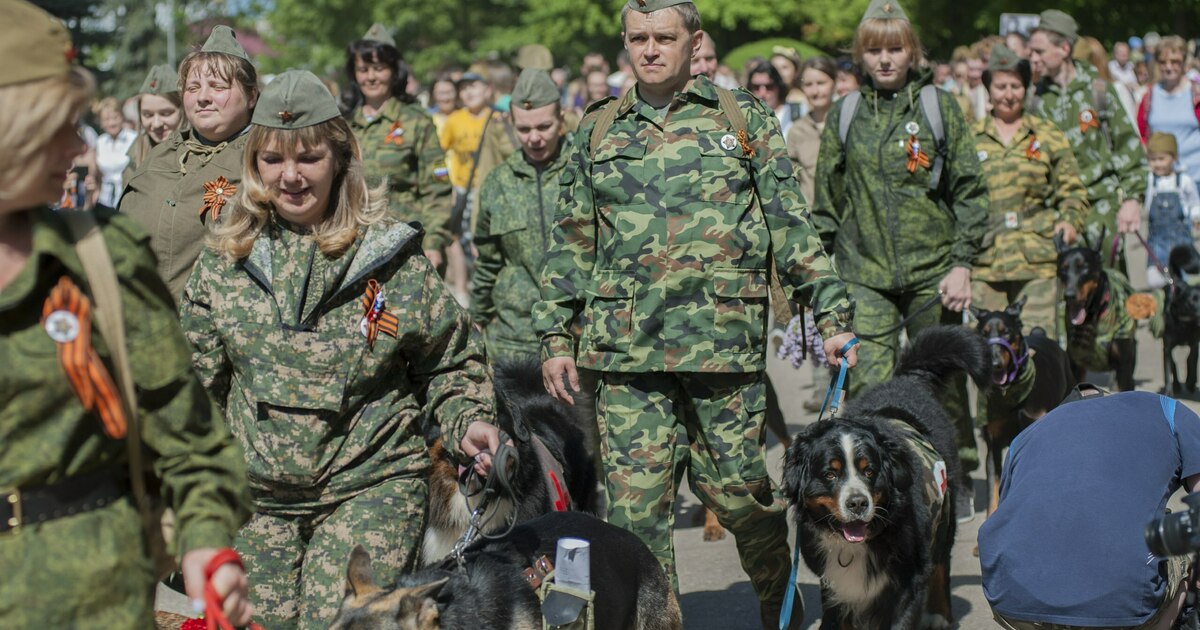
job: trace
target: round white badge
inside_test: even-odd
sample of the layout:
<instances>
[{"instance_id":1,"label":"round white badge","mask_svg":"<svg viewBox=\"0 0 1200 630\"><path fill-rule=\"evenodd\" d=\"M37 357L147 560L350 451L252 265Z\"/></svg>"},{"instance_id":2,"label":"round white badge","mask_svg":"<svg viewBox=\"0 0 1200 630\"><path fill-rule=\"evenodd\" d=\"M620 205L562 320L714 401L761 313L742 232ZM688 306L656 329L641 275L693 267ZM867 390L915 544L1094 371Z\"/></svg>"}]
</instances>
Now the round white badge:
<instances>
[{"instance_id":1,"label":"round white badge","mask_svg":"<svg viewBox=\"0 0 1200 630\"><path fill-rule=\"evenodd\" d=\"M919 125L914 121L909 121L905 126L905 130L909 135L915 135L919 133L920 129Z\"/></svg>"},{"instance_id":2,"label":"round white badge","mask_svg":"<svg viewBox=\"0 0 1200 630\"><path fill-rule=\"evenodd\" d=\"M985 161L988 157L988 153L987 152L983 150L979 150L977 153L978 160L981 162Z\"/></svg>"},{"instance_id":3,"label":"round white badge","mask_svg":"<svg viewBox=\"0 0 1200 630\"><path fill-rule=\"evenodd\" d=\"M734 150L737 146L737 139L731 134L726 134L721 138L720 143L721 147L726 150L730 151Z\"/></svg>"},{"instance_id":4,"label":"round white badge","mask_svg":"<svg viewBox=\"0 0 1200 630\"><path fill-rule=\"evenodd\" d=\"M368 337L368 325L369 323L366 317L363 317L360 322L360 332L364 337Z\"/></svg>"},{"instance_id":5,"label":"round white badge","mask_svg":"<svg viewBox=\"0 0 1200 630\"><path fill-rule=\"evenodd\" d=\"M72 342L78 337L80 330L80 326L78 318L71 312L63 310L58 310L51 313L46 319L44 323L44 327L51 339L58 343L62 344Z\"/></svg>"},{"instance_id":6,"label":"round white badge","mask_svg":"<svg viewBox=\"0 0 1200 630\"><path fill-rule=\"evenodd\" d=\"M1080 116L1080 120L1084 123L1090 123L1093 119L1093 115L1090 110L1081 112Z\"/></svg>"}]
</instances>

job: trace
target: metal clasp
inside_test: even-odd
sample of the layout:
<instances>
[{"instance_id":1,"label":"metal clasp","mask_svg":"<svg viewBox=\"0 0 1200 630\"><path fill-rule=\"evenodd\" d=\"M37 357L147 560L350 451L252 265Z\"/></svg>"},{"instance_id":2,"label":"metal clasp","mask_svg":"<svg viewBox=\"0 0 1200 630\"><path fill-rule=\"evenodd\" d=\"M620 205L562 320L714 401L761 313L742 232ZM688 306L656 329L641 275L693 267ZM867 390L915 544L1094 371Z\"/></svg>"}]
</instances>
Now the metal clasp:
<instances>
[{"instance_id":1,"label":"metal clasp","mask_svg":"<svg viewBox=\"0 0 1200 630\"><path fill-rule=\"evenodd\" d=\"M12 514L5 523L9 529L14 530L20 528L23 524L23 511L22 506L21 493L19 489L13 488L11 489L0 489L0 496L3 496L3 501L7 503L10 507Z\"/></svg>"}]
</instances>

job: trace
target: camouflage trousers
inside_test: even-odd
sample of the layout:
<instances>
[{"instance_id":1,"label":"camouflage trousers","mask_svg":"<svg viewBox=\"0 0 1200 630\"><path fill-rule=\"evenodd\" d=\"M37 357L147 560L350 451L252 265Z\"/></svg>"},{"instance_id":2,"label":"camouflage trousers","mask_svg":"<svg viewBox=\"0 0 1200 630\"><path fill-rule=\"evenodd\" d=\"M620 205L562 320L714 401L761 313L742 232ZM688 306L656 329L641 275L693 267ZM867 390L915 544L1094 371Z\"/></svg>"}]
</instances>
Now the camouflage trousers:
<instances>
[{"instance_id":1,"label":"camouflage trousers","mask_svg":"<svg viewBox=\"0 0 1200 630\"><path fill-rule=\"evenodd\" d=\"M976 280L971 283L972 304L980 309L992 311L1001 311L1022 296L1027 299L1020 316L1026 337L1034 327L1041 327L1051 339L1061 339L1058 311L1058 284L1055 278L1036 279L990 282Z\"/></svg>"},{"instance_id":2,"label":"camouflage trousers","mask_svg":"<svg viewBox=\"0 0 1200 630\"><path fill-rule=\"evenodd\" d=\"M104 508L0 533L0 571L4 577L0 582L0 629L45 628L147 629L154 627L153 612L155 585L150 562L146 554L140 518L130 499L122 499Z\"/></svg>"},{"instance_id":3,"label":"camouflage trousers","mask_svg":"<svg viewBox=\"0 0 1200 630\"><path fill-rule=\"evenodd\" d=\"M258 512L239 532L234 548L242 555L251 587L251 598L257 610L256 621L273 630L292 628L327 628L343 600L347 562L353 547L360 543L371 555L377 583L391 585L401 574L413 571L417 567L423 536L428 489L426 479L400 478L384 482L330 509L303 516L280 516Z\"/></svg>"},{"instance_id":4,"label":"camouflage trousers","mask_svg":"<svg viewBox=\"0 0 1200 630\"><path fill-rule=\"evenodd\" d=\"M609 505L608 522L637 534L660 561L678 592L673 543L674 501L685 470L692 490L735 537L741 563L762 603L779 604L786 592L790 567L785 501L776 493L767 471L760 439L765 417L764 373L601 373L599 377L597 407Z\"/></svg>"},{"instance_id":5,"label":"camouflage trousers","mask_svg":"<svg viewBox=\"0 0 1200 630\"><path fill-rule=\"evenodd\" d=\"M848 294L855 303L854 330L859 336L860 344L857 366L848 372L848 398L852 398L866 389L891 378L900 350L900 330L875 340L865 337L893 328L918 310L937 294L936 286L917 291L883 292L858 284L847 283ZM969 412L965 373L952 377L942 402L957 430L957 441L964 472L969 472L979 467L979 457L975 440L974 423ZM926 328L940 324L962 324L962 314L944 309L939 302L926 310L914 316L904 329L910 339Z\"/></svg>"}]
</instances>

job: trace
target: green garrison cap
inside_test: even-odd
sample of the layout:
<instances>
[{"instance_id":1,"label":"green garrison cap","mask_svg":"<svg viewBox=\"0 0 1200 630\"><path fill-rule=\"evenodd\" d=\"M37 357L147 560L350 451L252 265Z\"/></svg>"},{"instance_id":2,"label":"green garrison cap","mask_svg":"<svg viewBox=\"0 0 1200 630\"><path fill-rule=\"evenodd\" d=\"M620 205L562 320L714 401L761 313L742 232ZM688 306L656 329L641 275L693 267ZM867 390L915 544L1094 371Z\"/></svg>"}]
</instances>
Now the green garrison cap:
<instances>
[{"instance_id":1,"label":"green garrison cap","mask_svg":"<svg viewBox=\"0 0 1200 630\"><path fill-rule=\"evenodd\" d=\"M521 47L518 51L515 61L516 66L522 70L531 69L539 69L548 71L552 69L554 65L552 53L544 45L538 44L528 44Z\"/></svg>"},{"instance_id":2,"label":"green garrison cap","mask_svg":"<svg viewBox=\"0 0 1200 630\"><path fill-rule=\"evenodd\" d=\"M297 129L322 123L340 116L340 111L335 99L323 83L311 72L304 70L290 70L279 75L263 89L252 118L252 123L260 126L281 129Z\"/></svg>"},{"instance_id":3,"label":"green garrison cap","mask_svg":"<svg viewBox=\"0 0 1200 630\"><path fill-rule=\"evenodd\" d=\"M0 87L68 74L76 55L68 31L61 22L42 9L22 0L0 0L0 59L5 60L0 66Z\"/></svg>"},{"instance_id":4,"label":"green garrison cap","mask_svg":"<svg viewBox=\"0 0 1200 630\"><path fill-rule=\"evenodd\" d=\"M180 92L178 81L178 73L166 64L161 64L152 66L139 91L139 94L161 95L169 93L176 93Z\"/></svg>"},{"instance_id":5,"label":"green garrison cap","mask_svg":"<svg viewBox=\"0 0 1200 630\"><path fill-rule=\"evenodd\" d=\"M1069 15L1061 10L1052 9L1041 12L1040 19L1037 29L1057 33L1067 38L1070 42L1074 43L1078 38L1078 27L1076 21Z\"/></svg>"},{"instance_id":6,"label":"green garrison cap","mask_svg":"<svg viewBox=\"0 0 1200 630\"><path fill-rule=\"evenodd\" d=\"M1155 132L1149 138L1147 144L1147 150L1149 154L1163 153L1178 157L1178 150L1176 138L1174 134L1162 132Z\"/></svg>"},{"instance_id":7,"label":"green garrison cap","mask_svg":"<svg viewBox=\"0 0 1200 630\"><path fill-rule=\"evenodd\" d=\"M988 62L987 69L992 72L999 71L1016 71L1020 60L1016 53L1003 44L994 44L991 50Z\"/></svg>"},{"instance_id":8,"label":"green garrison cap","mask_svg":"<svg viewBox=\"0 0 1200 630\"><path fill-rule=\"evenodd\" d=\"M534 109L560 102L560 94L556 85L545 70L530 68L522 71L512 93L511 106L523 109Z\"/></svg>"},{"instance_id":9,"label":"green garrison cap","mask_svg":"<svg viewBox=\"0 0 1200 630\"><path fill-rule=\"evenodd\" d=\"M222 25L217 25L212 30L207 40L201 50L204 52L215 52L229 55L249 61L251 61L245 50L237 40L234 32L230 27Z\"/></svg>"},{"instance_id":10,"label":"green garrison cap","mask_svg":"<svg viewBox=\"0 0 1200 630\"><path fill-rule=\"evenodd\" d=\"M861 21L865 21L869 19L875 19L886 20L895 19L909 21L909 20L904 10L900 5L897 0L872 0L865 12Z\"/></svg>"},{"instance_id":11,"label":"green garrison cap","mask_svg":"<svg viewBox=\"0 0 1200 630\"><path fill-rule=\"evenodd\" d=\"M651 13L674 6L682 4L691 3L693 0L629 0L627 4L628 8L641 13Z\"/></svg>"},{"instance_id":12,"label":"green garrison cap","mask_svg":"<svg viewBox=\"0 0 1200 630\"><path fill-rule=\"evenodd\" d=\"M372 41L395 47L397 46L396 41L384 26L379 23L374 23L363 37L362 40Z\"/></svg>"}]
</instances>

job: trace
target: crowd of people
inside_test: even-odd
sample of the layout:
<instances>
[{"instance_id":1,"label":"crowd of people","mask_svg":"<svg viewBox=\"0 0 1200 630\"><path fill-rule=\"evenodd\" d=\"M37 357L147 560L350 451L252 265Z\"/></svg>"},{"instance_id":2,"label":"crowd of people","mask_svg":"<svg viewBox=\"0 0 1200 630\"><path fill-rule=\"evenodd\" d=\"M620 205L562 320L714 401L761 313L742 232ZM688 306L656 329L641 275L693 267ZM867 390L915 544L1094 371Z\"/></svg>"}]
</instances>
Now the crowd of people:
<instances>
[{"instance_id":1,"label":"crowd of people","mask_svg":"<svg viewBox=\"0 0 1200 630\"><path fill-rule=\"evenodd\" d=\"M731 70L688 0L630 0L620 16L623 50L612 68L602 53L587 53L575 76L537 42L521 47L510 64L496 58L441 70L423 84L404 61L404 47L380 24L347 45L344 72L331 78L296 69L264 78L229 27L217 26L179 65L152 67L137 95L98 95L61 24L24 0L0 0L1 49L13 61L0 70L0 182L0 356L9 356L0 385L0 489L0 566L32 577L0 595L3 625L72 627L84 618L113 627L143 627L153 603L146 506L132 479L147 475L175 515L176 543L189 597L202 600L208 575L234 624L255 618L271 628L327 626L341 604L344 560L355 543L366 546L384 583L417 567L427 508L430 436L439 434L451 457L485 475L503 438L495 426L490 370L499 361L536 361L549 395L577 408L602 471L608 521L638 534L674 581L673 507L681 475L735 538L767 627L775 627L790 590L786 508L766 469L761 435L778 402L765 371L769 323L815 334L814 353L850 367L849 397L890 378L903 336L962 319L971 305L996 311L1024 299L1023 322L1066 341L1057 308L1056 241L1102 246L1147 224L1153 261L1194 238L1200 215L1200 67L1193 42L1152 33L1104 47L1063 11L1045 10L1036 27L959 47L948 61L930 59L904 9L894 0L873 0L845 57L803 57L785 47ZM980 465L975 436L987 410L972 414L963 377L942 401L955 422L965 472ZM1105 625L1101 613L1045 612L1025 598L994 603L1009 622ZM1147 595L1120 609L1131 627L1151 618L1182 578L1146 580ZM980 544L985 567L1010 561L1002 548ZM76 576L65 583L42 570L52 562ZM1194 476L1190 442L1176 478ZM975 514L968 494L955 506L961 521ZM1151 287L1168 281L1153 264L1146 271ZM1134 273L1118 254L1108 263L1122 274ZM125 345L107 332L114 321L125 329Z\"/></svg>"}]
</instances>

